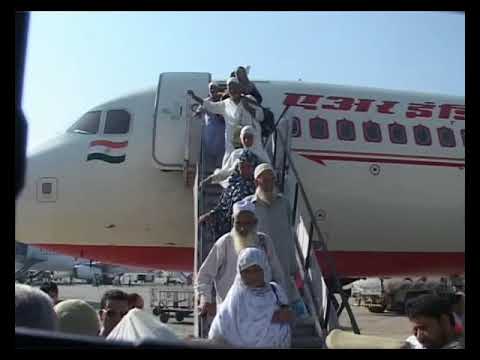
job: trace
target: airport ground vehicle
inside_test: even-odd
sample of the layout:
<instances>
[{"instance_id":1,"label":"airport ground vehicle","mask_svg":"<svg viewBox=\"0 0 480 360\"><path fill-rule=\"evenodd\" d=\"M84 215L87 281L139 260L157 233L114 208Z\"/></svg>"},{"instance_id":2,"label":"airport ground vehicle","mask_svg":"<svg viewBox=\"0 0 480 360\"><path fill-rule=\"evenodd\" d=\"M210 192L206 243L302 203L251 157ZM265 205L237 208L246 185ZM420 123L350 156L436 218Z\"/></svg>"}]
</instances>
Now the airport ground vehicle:
<instances>
[{"instance_id":1,"label":"airport ground vehicle","mask_svg":"<svg viewBox=\"0 0 480 360\"><path fill-rule=\"evenodd\" d=\"M156 288L151 288L151 306L153 309L153 314L159 317L162 322L167 323L172 315L172 314L178 322L183 321L185 317L193 316L194 306L194 293L192 287L176 286L172 286L167 290Z\"/></svg>"}]
</instances>

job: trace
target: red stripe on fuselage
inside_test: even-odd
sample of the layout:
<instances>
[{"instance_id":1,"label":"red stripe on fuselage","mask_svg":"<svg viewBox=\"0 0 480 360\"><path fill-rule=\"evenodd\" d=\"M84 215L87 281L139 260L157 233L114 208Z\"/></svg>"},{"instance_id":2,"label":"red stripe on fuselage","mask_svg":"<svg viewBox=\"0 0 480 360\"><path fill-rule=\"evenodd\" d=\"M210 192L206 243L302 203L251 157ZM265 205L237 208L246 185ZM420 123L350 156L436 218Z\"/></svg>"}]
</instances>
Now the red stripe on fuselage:
<instances>
[{"instance_id":1,"label":"red stripe on fuselage","mask_svg":"<svg viewBox=\"0 0 480 360\"><path fill-rule=\"evenodd\" d=\"M306 154L298 154L308 159L319 163L325 166L324 160L334 160L339 161L358 162L381 163L416 165L431 166L450 167L454 167L461 168L465 167L465 162L461 163L433 161L417 160L398 159L376 158L357 157L341 156L322 155Z\"/></svg>"},{"instance_id":2,"label":"red stripe on fuselage","mask_svg":"<svg viewBox=\"0 0 480 360\"><path fill-rule=\"evenodd\" d=\"M111 148L122 148L127 146L128 145L128 141L120 142L113 142L105 140L95 140L90 143L90 147L95 146L105 146Z\"/></svg>"},{"instance_id":3,"label":"red stripe on fuselage","mask_svg":"<svg viewBox=\"0 0 480 360\"><path fill-rule=\"evenodd\" d=\"M441 275L464 274L465 261L463 252L372 252L350 251L329 251L330 255L333 256L337 272L340 277L354 277L414 275ZM53 251L76 257L81 257L108 263L159 269L164 270L193 272L194 248L168 247L116 246L98 246L37 244L37 246ZM328 273L328 268L322 264L323 254L317 252L317 257L324 272Z\"/></svg>"},{"instance_id":4,"label":"red stripe on fuselage","mask_svg":"<svg viewBox=\"0 0 480 360\"><path fill-rule=\"evenodd\" d=\"M464 158L456 158L440 157L426 156L410 155L400 154L378 153L352 152L344 151L323 150L303 149L296 148L292 148L291 150L298 153L303 152L318 154L323 154L358 155L376 156L385 157L396 157L401 158L420 159L441 160L460 161L464 161Z\"/></svg>"}]
</instances>

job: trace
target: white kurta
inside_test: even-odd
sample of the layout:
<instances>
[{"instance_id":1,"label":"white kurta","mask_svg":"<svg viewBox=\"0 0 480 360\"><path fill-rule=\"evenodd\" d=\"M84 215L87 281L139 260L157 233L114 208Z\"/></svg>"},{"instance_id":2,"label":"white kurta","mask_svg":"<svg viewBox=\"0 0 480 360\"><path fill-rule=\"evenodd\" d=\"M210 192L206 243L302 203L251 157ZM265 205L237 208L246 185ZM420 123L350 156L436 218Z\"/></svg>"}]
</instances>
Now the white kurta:
<instances>
[{"instance_id":1,"label":"white kurta","mask_svg":"<svg viewBox=\"0 0 480 360\"><path fill-rule=\"evenodd\" d=\"M204 298L207 303L213 303L212 295L212 286L215 285L217 306L224 300L235 279L237 272L236 268L238 255L234 246L234 242L230 233L226 233L216 241L200 268L197 277L195 284L195 289L198 295ZM259 232L257 238L258 243L257 247L260 248L266 252L272 272L272 279L285 289L286 279L279 261L277 257L273 243L269 236Z\"/></svg>"},{"instance_id":2,"label":"white kurta","mask_svg":"<svg viewBox=\"0 0 480 360\"><path fill-rule=\"evenodd\" d=\"M252 117L250 113L246 110L241 101L238 105L230 98L220 101L216 103L205 99L202 106L205 110L212 113L222 115L225 121L225 152L222 164L226 162L231 152L235 151L233 139L235 134L240 132L241 127L249 125L253 127L255 132L254 137L254 142L253 147L257 153L263 148L261 141L261 127L260 122L263 121L263 110L261 107L251 104L251 107L255 109L255 117Z\"/></svg>"}]
</instances>

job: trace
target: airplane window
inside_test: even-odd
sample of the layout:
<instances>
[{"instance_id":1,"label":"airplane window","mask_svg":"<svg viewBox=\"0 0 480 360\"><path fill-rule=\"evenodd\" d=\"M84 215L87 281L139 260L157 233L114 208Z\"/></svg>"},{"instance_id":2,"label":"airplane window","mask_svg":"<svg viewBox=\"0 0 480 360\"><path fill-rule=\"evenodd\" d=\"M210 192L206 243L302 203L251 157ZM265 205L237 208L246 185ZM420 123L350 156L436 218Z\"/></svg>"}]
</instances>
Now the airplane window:
<instances>
[{"instance_id":1,"label":"airplane window","mask_svg":"<svg viewBox=\"0 0 480 360\"><path fill-rule=\"evenodd\" d=\"M463 129L459 132L461 132L462 142L463 142L463 146L465 146L465 129Z\"/></svg>"},{"instance_id":2,"label":"airplane window","mask_svg":"<svg viewBox=\"0 0 480 360\"><path fill-rule=\"evenodd\" d=\"M310 125L310 133L312 138L319 139L328 139L329 137L329 131L328 124L327 120L324 119L319 117L313 117L315 118L311 118L309 123Z\"/></svg>"},{"instance_id":3,"label":"airplane window","mask_svg":"<svg viewBox=\"0 0 480 360\"><path fill-rule=\"evenodd\" d=\"M292 137L300 137L301 135L301 128L300 121L298 117L293 117L292 128Z\"/></svg>"},{"instance_id":4,"label":"airplane window","mask_svg":"<svg viewBox=\"0 0 480 360\"><path fill-rule=\"evenodd\" d=\"M111 110L107 112L105 124L104 134L125 134L129 132L130 124L130 115L127 111L123 110Z\"/></svg>"},{"instance_id":5,"label":"airplane window","mask_svg":"<svg viewBox=\"0 0 480 360\"><path fill-rule=\"evenodd\" d=\"M93 112L88 112L79 119L68 131L69 132L84 134L95 134L98 132L100 121L101 111L91 111Z\"/></svg>"},{"instance_id":6,"label":"airplane window","mask_svg":"<svg viewBox=\"0 0 480 360\"><path fill-rule=\"evenodd\" d=\"M417 145L428 146L432 144L431 134L429 128L426 127L422 125L416 125L418 126L414 126L414 132L415 140Z\"/></svg>"},{"instance_id":7,"label":"airplane window","mask_svg":"<svg viewBox=\"0 0 480 360\"><path fill-rule=\"evenodd\" d=\"M442 127L437 129L439 140L440 145L443 147L454 147L456 146L456 142L453 130L445 127Z\"/></svg>"},{"instance_id":8,"label":"airplane window","mask_svg":"<svg viewBox=\"0 0 480 360\"><path fill-rule=\"evenodd\" d=\"M346 141L354 141L355 139L355 130L354 123L351 121L345 119L337 121L337 133L338 139Z\"/></svg>"},{"instance_id":9,"label":"airplane window","mask_svg":"<svg viewBox=\"0 0 480 360\"><path fill-rule=\"evenodd\" d=\"M400 124L394 123L389 125L389 131L390 141L395 144L406 144L407 142L407 136L405 127Z\"/></svg>"},{"instance_id":10,"label":"airplane window","mask_svg":"<svg viewBox=\"0 0 480 360\"><path fill-rule=\"evenodd\" d=\"M57 199L57 179L53 178L42 178L38 180L36 192L37 194L37 201L42 202L55 202Z\"/></svg>"},{"instance_id":11,"label":"airplane window","mask_svg":"<svg viewBox=\"0 0 480 360\"><path fill-rule=\"evenodd\" d=\"M47 195L52 193L52 184L50 183L42 183L42 194L47 194Z\"/></svg>"},{"instance_id":12,"label":"airplane window","mask_svg":"<svg viewBox=\"0 0 480 360\"><path fill-rule=\"evenodd\" d=\"M363 123L363 131L365 139L368 142L381 142L382 140L382 136L380 126L379 124L372 121L368 121Z\"/></svg>"}]
</instances>

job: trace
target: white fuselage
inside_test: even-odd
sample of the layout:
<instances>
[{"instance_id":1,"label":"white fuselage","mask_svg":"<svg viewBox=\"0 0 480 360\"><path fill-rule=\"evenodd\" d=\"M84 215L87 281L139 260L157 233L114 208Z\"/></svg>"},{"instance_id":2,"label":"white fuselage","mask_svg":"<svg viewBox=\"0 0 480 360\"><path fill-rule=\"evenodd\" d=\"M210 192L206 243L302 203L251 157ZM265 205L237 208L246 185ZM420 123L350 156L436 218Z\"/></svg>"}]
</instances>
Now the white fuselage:
<instances>
[{"instance_id":1,"label":"white fuselage","mask_svg":"<svg viewBox=\"0 0 480 360\"><path fill-rule=\"evenodd\" d=\"M426 264L416 272L461 271L464 253L465 150L460 131L465 129L464 98L295 82L258 82L257 86L264 98L264 105L271 108L277 118L286 105L290 105L287 116L297 123L297 131L291 142L292 154L314 210L323 214L320 224L328 242L329 250L348 261L357 255L369 255L354 261L356 266L384 254L384 260L367 266L368 270L359 273L378 275L398 272L398 267L388 270L392 255L412 256L413 261L424 263L427 257L441 256L438 264ZM158 121L163 121L154 112L156 91L150 90L117 99L92 109L102 111L99 133L93 135L68 132L39 149L28 159L26 184L17 204L16 240L43 246L73 255L109 262L191 272L193 264L194 221L192 189L185 186L182 171L164 170L156 164L154 151L158 151ZM97 160L86 161L94 140L129 144L120 149L111 149L127 156L122 163L113 163ZM102 134L106 111L111 109L126 109L131 117L130 129L126 135ZM353 121L356 135L354 141L340 140L337 131L337 119ZM408 144L395 144L390 141L388 125L396 123L405 126ZM431 145L416 145L413 130L415 125L424 125L431 130ZM363 123L369 121L380 125L381 142L365 141ZM406 117L412 103L434 102L432 114L418 112L426 117ZM453 130L455 147L440 146L437 129L443 127ZM312 138L311 120L314 128L319 120L328 122L328 138ZM54 198L40 198L42 178L54 182ZM185 137L162 135L162 146L178 147ZM448 109L444 104L459 105L458 109L453 108L444 119ZM348 107L350 101L351 110L337 110L330 107ZM369 111L354 111L367 109L366 99L371 100ZM343 272L347 275L352 272L347 266ZM454 259L448 267L448 257ZM348 100L328 97L340 97L353 99ZM359 108L359 99L365 99Z\"/></svg>"}]
</instances>

